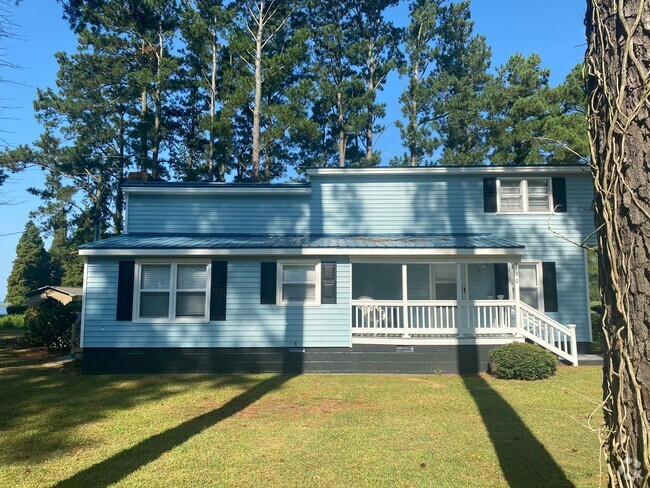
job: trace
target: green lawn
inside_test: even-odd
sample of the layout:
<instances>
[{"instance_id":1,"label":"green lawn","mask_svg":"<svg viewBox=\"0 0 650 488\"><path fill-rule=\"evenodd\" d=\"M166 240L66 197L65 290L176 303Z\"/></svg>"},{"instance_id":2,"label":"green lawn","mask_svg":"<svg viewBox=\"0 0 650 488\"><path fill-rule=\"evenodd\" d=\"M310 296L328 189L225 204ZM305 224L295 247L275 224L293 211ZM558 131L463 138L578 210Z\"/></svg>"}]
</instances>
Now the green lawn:
<instances>
[{"instance_id":1,"label":"green lawn","mask_svg":"<svg viewBox=\"0 0 650 488\"><path fill-rule=\"evenodd\" d=\"M435 486L439 487L502 486L597 486L599 480L598 437L583 425L600 398L600 370L595 367L562 367L554 379L530 383L496 380L488 377L368 375L188 375L166 376L82 376L69 369L61 370L44 351L18 351L4 347L0 351L0 390L3 399L0 420L0 486L166 486Z\"/></svg>"}]
</instances>

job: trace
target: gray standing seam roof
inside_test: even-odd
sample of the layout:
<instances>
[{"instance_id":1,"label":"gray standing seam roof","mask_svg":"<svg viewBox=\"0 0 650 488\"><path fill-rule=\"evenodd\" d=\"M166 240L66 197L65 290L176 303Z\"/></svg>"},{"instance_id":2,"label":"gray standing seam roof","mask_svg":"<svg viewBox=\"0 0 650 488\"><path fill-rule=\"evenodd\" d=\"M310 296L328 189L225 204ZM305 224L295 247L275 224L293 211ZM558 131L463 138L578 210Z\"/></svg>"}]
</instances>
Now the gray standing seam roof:
<instances>
[{"instance_id":1,"label":"gray standing seam roof","mask_svg":"<svg viewBox=\"0 0 650 488\"><path fill-rule=\"evenodd\" d=\"M310 182L284 183L266 183L232 182L222 183L224 182L181 182L159 181L147 181L145 182L133 181L123 183L123 188L141 187L180 188L213 188L217 189L224 188L249 188L253 189L264 188L311 188Z\"/></svg>"},{"instance_id":2,"label":"gray standing seam roof","mask_svg":"<svg viewBox=\"0 0 650 488\"><path fill-rule=\"evenodd\" d=\"M253 249L338 248L380 248L393 249L398 248L411 249L422 248L445 249L478 249L482 248L501 249L507 248L516 249L526 247L511 240L489 234L224 234L180 235L126 234L98 241L81 246L80 249Z\"/></svg>"}]
</instances>

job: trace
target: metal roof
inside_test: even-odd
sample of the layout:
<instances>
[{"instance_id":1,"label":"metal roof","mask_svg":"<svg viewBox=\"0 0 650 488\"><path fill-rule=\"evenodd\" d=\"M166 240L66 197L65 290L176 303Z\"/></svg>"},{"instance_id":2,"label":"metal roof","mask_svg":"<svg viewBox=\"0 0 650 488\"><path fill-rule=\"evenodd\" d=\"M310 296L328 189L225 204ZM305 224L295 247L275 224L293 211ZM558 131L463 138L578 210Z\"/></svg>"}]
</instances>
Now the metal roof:
<instances>
[{"instance_id":1,"label":"metal roof","mask_svg":"<svg viewBox=\"0 0 650 488\"><path fill-rule=\"evenodd\" d=\"M219 182L182 182L160 181L139 181L137 182L124 182L123 188L155 187L160 188L208 188L217 189L240 188L280 188L284 189L293 188L310 188L310 184L306 182L294 183L249 183L229 182L225 183Z\"/></svg>"},{"instance_id":2,"label":"metal roof","mask_svg":"<svg viewBox=\"0 0 650 488\"><path fill-rule=\"evenodd\" d=\"M106 239L81 246L80 249L211 249L298 249L373 248L396 249L523 249L525 246L504 238L488 234L229 234L175 235L127 234Z\"/></svg>"}]
</instances>

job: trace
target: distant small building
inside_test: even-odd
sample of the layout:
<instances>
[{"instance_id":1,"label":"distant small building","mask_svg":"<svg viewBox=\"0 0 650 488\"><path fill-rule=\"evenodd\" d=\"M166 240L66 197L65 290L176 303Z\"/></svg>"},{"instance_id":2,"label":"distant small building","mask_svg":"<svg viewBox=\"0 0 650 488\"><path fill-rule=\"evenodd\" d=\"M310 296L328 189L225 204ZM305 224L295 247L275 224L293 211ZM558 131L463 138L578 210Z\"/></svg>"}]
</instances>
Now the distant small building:
<instances>
[{"instance_id":1,"label":"distant small building","mask_svg":"<svg viewBox=\"0 0 650 488\"><path fill-rule=\"evenodd\" d=\"M25 295L27 306L37 306L42 301L47 298L52 298L64 304L67 304L73 301L77 301L82 299L82 295L83 289L80 287L65 287L48 285L29 292Z\"/></svg>"}]
</instances>

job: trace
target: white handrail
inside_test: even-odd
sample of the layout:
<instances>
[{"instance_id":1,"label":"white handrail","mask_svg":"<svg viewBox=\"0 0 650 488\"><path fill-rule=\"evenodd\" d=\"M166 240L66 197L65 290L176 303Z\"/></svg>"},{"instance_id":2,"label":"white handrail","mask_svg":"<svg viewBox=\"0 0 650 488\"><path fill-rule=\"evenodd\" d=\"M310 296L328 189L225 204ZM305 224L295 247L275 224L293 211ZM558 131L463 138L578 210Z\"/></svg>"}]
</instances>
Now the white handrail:
<instances>
[{"instance_id":1,"label":"white handrail","mask_svg":"<svg viewBox=\"0 0 650 488\"><path fill-rule=\"evenodd\" d=\"M561 357L571 362L574 366L578 366L577 347L577 340L576 336L575 325L564 326L550 317L521 301L520 306L521 319L520 322L520 333L525 337L547 349Z\"/></svg>"}]
</instances>

